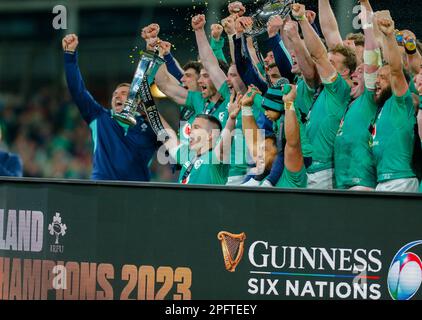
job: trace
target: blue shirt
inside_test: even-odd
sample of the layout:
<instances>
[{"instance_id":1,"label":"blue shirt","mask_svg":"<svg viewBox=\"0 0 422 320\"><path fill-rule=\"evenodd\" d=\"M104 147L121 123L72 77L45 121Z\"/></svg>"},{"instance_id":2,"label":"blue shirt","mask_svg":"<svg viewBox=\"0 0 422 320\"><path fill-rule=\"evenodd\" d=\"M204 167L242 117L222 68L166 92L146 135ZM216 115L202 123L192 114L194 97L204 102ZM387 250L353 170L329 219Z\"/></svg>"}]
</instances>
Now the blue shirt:
<instances>
[{"instance_id":1,"label":"blue shirt","mask_svg":"<svg viewBox=\"0 0 422 320\"><path fill-rule=\"evenodd\" d=\"M18 155L12 153L1 151L0 152L0 176L5 176L22 177L23 173L23 168L22 161Z\"/></svg>"},{"instance_id":2,"label":"blue shirt","mask_svg":"<svg viewBox=\"0 0 422 320\"><path fill-rule=\"evenodd\" d=\"M137 117L137 126L128 128L122 125L112 118L112 110L102 107L91 95L86 89L77 63L77 54L65 53L64 58L66 75L69 91L83 118L87 123L91 129L94 146L92 180L150 181L150 175L149 164L152 159L159 144L156 136L148 122L142 117Z\"/></svg>"}]
</instances>

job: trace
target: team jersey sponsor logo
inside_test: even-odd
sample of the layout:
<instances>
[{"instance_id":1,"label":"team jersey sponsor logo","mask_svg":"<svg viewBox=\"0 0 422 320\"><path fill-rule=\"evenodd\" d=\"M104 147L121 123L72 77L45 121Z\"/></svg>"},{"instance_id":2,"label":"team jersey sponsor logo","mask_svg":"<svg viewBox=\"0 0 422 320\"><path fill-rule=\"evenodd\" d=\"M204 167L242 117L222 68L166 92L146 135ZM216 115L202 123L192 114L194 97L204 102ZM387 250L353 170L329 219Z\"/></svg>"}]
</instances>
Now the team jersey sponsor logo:
<instances>
[{"instance_id":1,"label":"team jersey sponsor logo","mask_svg":"<svg viewBox=\"0 0 422 320\"><path fill-rule=\"evenodd\" d=\"M197 170L200 168L204 161L205 160L200 159L196 161L194 165L194 168Z\"/></svg>"},{"instance_id":2,"label":"team jersey sponsor logo","mask_svg":"<svg viewBox=\"0 0 422 320\"><path fill-rule=\"evenodd\" d=\"M220 112L219 115L219 119L222 123L223 122L225 118L226 112Z\"/></svg>"},{"instance_id":3,"label":"team jersey sponsor logo","mask_svg":"<svg viewBox=\"0 0 422 320\"><path fill-rule=\"evenodd\" d=\"M235 272L236 267L240 262L243 256L244 250L244 243L246 238L246 234L242 232L242 233L238 234L234 234L224 231L218 233L217 237L220 241L222 249L223 257L225 265L227 271L231 272Z\"/></svg>"},{"instance_id":4,"label":"team jersey sponsor logo","mask_svg":"<svg viewBox=\"0 0 422 320\"><path fill-rule=\"evenodd\" d=\"M191 129L191 125L188 123L186 123L182 129L182 131L184 138L188 139L190 137Z\"/></svg>"}]
</instances>

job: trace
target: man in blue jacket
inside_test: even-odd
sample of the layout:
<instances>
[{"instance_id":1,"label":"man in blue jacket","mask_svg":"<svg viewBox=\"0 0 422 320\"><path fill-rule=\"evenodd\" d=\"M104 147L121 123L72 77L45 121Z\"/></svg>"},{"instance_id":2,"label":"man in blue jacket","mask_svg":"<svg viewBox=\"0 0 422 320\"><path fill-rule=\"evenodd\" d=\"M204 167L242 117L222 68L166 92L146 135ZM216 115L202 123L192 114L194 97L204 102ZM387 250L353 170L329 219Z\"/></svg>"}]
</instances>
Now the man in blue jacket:
<instances>
[{"instance_id":1,"label":"man in blue jacket","mask_svg":"<svg viewBox=\"0 0 422 320\"><path fill-rule=\"evenodd\" d=\"M150 125L143 116L137 117L137 123L136 127L130 127L117 121L112 118L113 114L122 111L129 92L130 84L125 83L118 85L112 96L111 109L104 108L90 94L85 87L77 62L77 56L78 36L71 34L63 38L62 43L64 55L66 77L70 93L82 116L91 129L94 147L92 180L150 181L150 175L149 164L159 145L157 138Z\"/></svg>"}]
</instances>

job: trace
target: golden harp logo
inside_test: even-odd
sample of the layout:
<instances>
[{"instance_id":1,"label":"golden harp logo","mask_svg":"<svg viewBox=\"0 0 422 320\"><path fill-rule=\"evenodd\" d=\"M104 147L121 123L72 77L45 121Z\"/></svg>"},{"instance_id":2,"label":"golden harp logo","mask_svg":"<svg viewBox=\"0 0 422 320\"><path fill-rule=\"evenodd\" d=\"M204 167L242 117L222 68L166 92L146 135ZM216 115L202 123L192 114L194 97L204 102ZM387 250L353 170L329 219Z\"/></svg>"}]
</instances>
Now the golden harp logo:
<instances>
[{"instance_id":1,"label":"golden harp logo","mask_svg":"<svg viewBox=\"0 0 422 320\"><path fill-rule=\"evenodd\" d=\"M217 236L221 243L224 260L226 269L230 272L234 272L237 266L241 260L244 252L244 242L246 238L246 233L237 234L233 234L225 231L220 231Z\"/></svg>"}]
</instances>

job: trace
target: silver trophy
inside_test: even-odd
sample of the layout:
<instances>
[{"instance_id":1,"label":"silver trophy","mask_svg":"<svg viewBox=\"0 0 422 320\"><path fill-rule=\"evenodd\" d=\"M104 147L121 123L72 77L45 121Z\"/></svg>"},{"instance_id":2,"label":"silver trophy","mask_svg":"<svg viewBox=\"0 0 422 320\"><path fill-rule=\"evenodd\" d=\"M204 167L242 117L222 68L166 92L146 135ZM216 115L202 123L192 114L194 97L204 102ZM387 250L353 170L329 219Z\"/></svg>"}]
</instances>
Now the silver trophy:
<instances>
[{"instance_id":1,"label":"silver trophy","mask_svg":"<svg viewBox=\"0 0 422 320\"><path fill-rule=\"evenodd\" d=\"M245 31L245 36L250 36L253 40L253 45L257 54L260 63L264 66L264 60L260 52L258 41L257 37L267 31L267 24L271 17L279 15L284 19L289 15L292 9L292 4L294 4L296 0L269 0L254 14L250 17L253 19L253 23L252 27ZM265 75L268 86L272 88L271 80L267 72ZM242 43L242 50L246 50L247 45L244 43Z\"/></svg>"},{"instance_id":2,"label":"silver trophy","mask_svg":"<svg viewBox=\"0 0 422 320\"><path fill-rule=\"evenodd\" d=\"M253 20L253 25L251 29L246 31L246 35L256 37L267 31L267 24L271 17L276 15L280 15L284 19L291 11L291 7L295 2L295 0L270 0L267 2L251 16Z\"/></svg>"},{"instance_id":3,"label":"silver trophy","mask_svg":"<svg viewBox=\"0 0 422 320\"><path fill-rule=\"evenodd\" d=\"M158 69L165 61L155 53L150 51L147 51L142 53L140 61L138 65L129 91L127 100L126 101L122 112L113 114L113 118L121 122L134 127L137 123L136 118L140 110L144 111L148 106L148 109L155 108L155 104L150 91L150 86L147 79L151 77L153 78Z\"/></svg>"}]
</instances>

